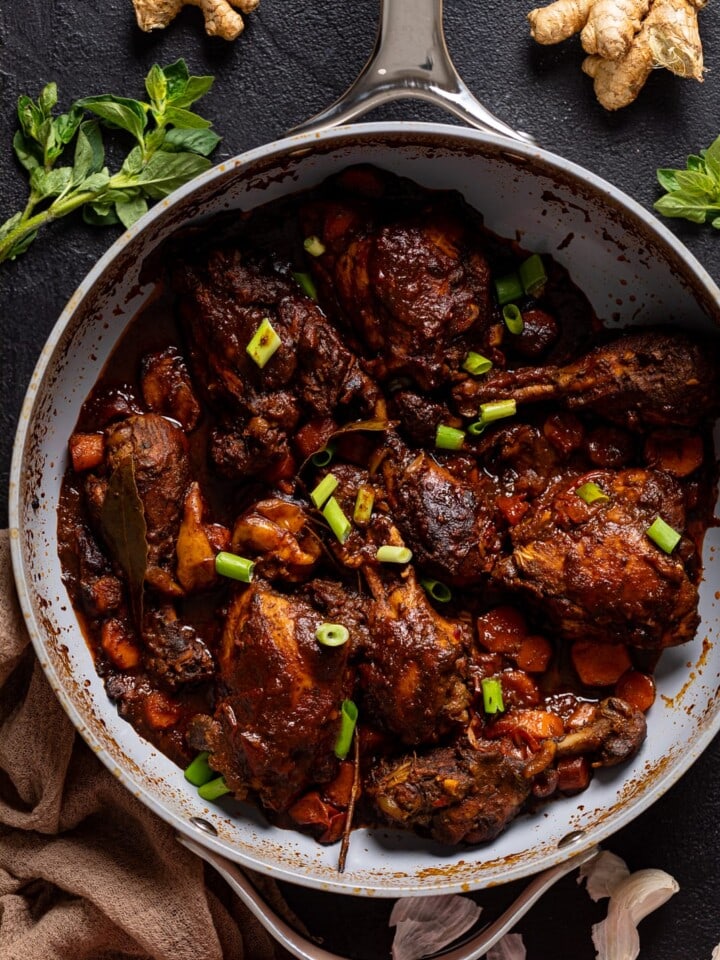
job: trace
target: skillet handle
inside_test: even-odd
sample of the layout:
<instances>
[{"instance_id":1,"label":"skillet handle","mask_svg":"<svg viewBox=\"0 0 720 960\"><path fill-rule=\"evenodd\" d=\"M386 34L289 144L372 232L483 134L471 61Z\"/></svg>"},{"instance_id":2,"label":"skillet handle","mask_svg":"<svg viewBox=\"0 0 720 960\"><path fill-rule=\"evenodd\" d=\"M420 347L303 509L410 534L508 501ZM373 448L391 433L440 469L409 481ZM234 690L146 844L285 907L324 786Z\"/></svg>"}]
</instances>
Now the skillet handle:
<instances>
[{"instance_id":1,"label":"skillet handle","mask_svg":"<svg viewBox=\"0 0 720 960\"><path fill-rule=\"evenodd\" d=\"M226 881L244 904L278 943L299 960L343 960L345 959L324 949L295 931L272 910L257 891L246 874L235 864L189 837L178 834L176 838L178 842L212 866ZM555 882L598 855L599 848L594 846L535 876L518 897L498 919L465 942L444 952L433 954L434 960L476 960L486 954L489 949L514 927L517 922Z\"/></svg>"},{"instance_id":2,"label":"skillet handle","mask_svg":"<svg viewBox=\"0 0 720 960\"><path fill-rule=\"evenodd\" d=\"M443 30L442 0L380 0L380 23L374 50L358 78L338 100L325 110L292 129L291 133L317 132L345 123L375 107L390 101L410 97L426 100L450 112L468 124L487 132L497 133L517 141L534 144L533 137L515 130L489 112L473 95L458 74L448 52Z\"/></svg>"}]
</instances>

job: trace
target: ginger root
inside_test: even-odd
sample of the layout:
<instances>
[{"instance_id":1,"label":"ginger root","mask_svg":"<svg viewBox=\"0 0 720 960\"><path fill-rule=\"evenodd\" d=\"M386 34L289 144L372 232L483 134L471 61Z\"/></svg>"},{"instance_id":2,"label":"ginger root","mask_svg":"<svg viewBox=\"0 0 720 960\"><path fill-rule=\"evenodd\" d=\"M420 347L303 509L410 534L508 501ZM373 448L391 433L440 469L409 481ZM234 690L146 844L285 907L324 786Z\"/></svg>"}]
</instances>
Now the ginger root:
<instances>
[{"instance_id":1,"label":"ginger root","mask_svg":"<svg viewBox=\"0 0 720 960\"><path fill-rule=\"evenodd\" d=\"M174 19L185 5L193 5L199 7L204 15L206 32L212 36L218 36L227 40L234 40L244 29L243 17L233 7L238 8L244 15L252 12L259 4L259 0L133 0L138 25L144 32L164 28Z\"/></svg>"},{"instance_id":2,"label":"ginger root","mask_svg":"<svg viewBox=\"0 0 720 960\"><path fill-rule=\"evenodd\" d=\"M533 39L542 44L554 44L580 32L582 46L589 55L582 64L583 71L594 79L594 88L598 101L608 110L615 110L633 103L653 69L663 67L682 77L690 77L703 82L703 56L696 12L706 4L707 0L556 0L546 7L533 10L528 15Z\"/></svg>"}]
</instances>

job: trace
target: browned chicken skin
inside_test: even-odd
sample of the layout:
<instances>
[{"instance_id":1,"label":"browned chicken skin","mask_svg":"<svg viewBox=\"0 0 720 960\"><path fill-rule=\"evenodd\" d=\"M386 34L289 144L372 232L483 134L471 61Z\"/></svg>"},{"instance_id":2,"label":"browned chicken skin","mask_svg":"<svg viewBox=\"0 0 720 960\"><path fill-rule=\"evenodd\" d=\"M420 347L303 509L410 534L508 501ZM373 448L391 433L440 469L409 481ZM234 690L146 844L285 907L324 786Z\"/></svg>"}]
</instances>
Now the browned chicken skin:
<instances>
[{"instance_id":1,"label":"browned chicken skin","mask_svg":"<svg viewBox=\"0 0 720 960\"><path fill-rule=\"evenodd\" d=\"M561 635L568 639L590 638L657 649L689 640L698 628L697 589L688 574L683 557L694 560L694 548L689 539L668 556L645 533L658 515L679 533L685 530L685 509L682 494L675 480L666 473L633 469L616 472L602 471L556 482L535 502L526 516L512 530L512 554L495 566L494 575L516 593L534 601ZM576 493L577 487L590 480L610 498L587 505Z\"/></svg>"},{"instance_id":2,"label":"browned chicken skin","mask_svg":"<svg viewBox=\"0 0 720 960\"><path fill-rule=\"evenodd\" d=\"M237 249L220 249L192 264L184 264L177 270L177 284L180 290L179 309L189 338L194 372L207 397L216 405L222 427L216 433L213 449L216 463L232 476L255 475L281 462L292 453L292 436L304 419L331 416L336 409L354 402L363 413L372 413L377 396L375 384L368 378L313 300L302 294L296 284L267 265L247 257ZM282 345L261 369L245 349L264 319L269 319Z\"/></svg>"},{"instance_id":3,"label":"browned chicken skin","mask_svg":"<svg viewBox=\"0 0 720 960\"><path fill-rule=\"evenodd\" d=\"M665 328L601 335L587 301L549 256L543 288L519 297L525 328L514 335L503 324L492 281L518 268L528 254L490 234L457 194L425 191L370 168L351 168L305 200L236 218L232 241L191 249L186 241L167 282L176 314L161 323L188 352L151 331L143 351L121 347L118 380L106 373L86 405L69 447L73 465L59 537L66 581L94 632L91 643L109 694L140 732L181 763L203 749L236 798L258 801L280 825L298 824L328 843L340 839L356 798L354 821L414 828L442 843L486 843L538 800L585 790L595 768L625 762L640 749L655 691L647 652L690 639L696 632L700 542L713 498L708 422L720 409L717 350L692 335ZM139 575L102 520L109 490L145 528ZM459 451L436 448L438 424L466 429L483 401L515 398L518 415L465 435ZM245 586L216 572L216 554L227 549L254 562L254 579ZM342 762L335 754L344 698L359 708L353 750ZM260 367L246 349L264 319L271 322L281 347ZM669 556L648 538L647 529L658 515L683 536ZM350 637L343 646L322 646L315 635L320 623L346 626ZM311 493L328 477L343 526ZM295 269L311 270L321 305L302 292ZM482 352L491 370L468 375L467 351ZM588 481L608 497L587 505L576 491ZM378 556L378 547L410 547L408 556Z\"/></svg>"},{"instance_id":4,"label":"browned chicken skin","mask_svg":"<svg viewBox=\"0 0 720 960\"><path fill-rule=\"evenodd\" d=\"M421 569L451 584L464 585L481 583L493 566L501 543L496 527L496 517L493 505L498 489L491 479L476 469L466 471L466 476L455 474L452 459L441 464L424 451L411 451L396 437L391 437L388 444L393 454L384 459L382 468L392 513L405 540L412 549L415 560Z\"/></svg>"},{"instance_id":5,"label":"browned chicken skin","mask_svg":"<svg viewBox=\"0 0 720 960\"><path fill-rule=\"evenodd\" d=\"M314 636L318 625L326 619L324 613L299 595L283 595L259 580L233 598L226 618L219 659L223 687L213 721L200 723L194 734L196 743L211 751L211 763L240 798L253 791L270 810L284 810L310 783L330 781L338 769L333 750L338 733L341 701L352 691L352 679L346 665L353 643L332 649L320 646Z\"/></svg>"},{"instance_id":6,"label":"browned chicken skin","mask_svg":"<svg viewBox=\"0 0 720 960\"><path fill-rule=\"evenodd\" d=\"M314 210L307 228L317 230L326 250L313 264L323 289L338 303L352 330L361 342L373 372L382 381L394 376L409 376L424 389L432 388L447 380L452 370L458 368L467 348L469 334L479 343L490 320L490 269L477 239L462 219L448 209L449 202L428 205L421 213L388 213L388 204L382 199L377 202L336 201Z\"/></svg>"},{"instance_id":7,"label":"browned chicken skin","mask_svg":"<svg viewBox=\"0 0 720 960\"><path fill-rule=\"evenodd\" d=\"M676 331L646 330L627 334L609 343L597 347L578 360L563 367L550 366L492 371L482 380L467 380L455 387L454 394L459 410L466 416L476 416L479 403L512 396L522 410L523 405L541 401L560 400L570 409L589 409L605 418L630 427L662 425L691 426L715 416L720 406L720 387L718 383L715 348L701 340Z\"/></svg>"},{"instance_id":8,"label":"browned chicken skin","mask_svg":"<svg viewBox=\"0 0 720 960\"><path fill-rule=\"evenodd\" d=\"M462 625L440 616L430 604L410 569L404 578L386 580L373 570L365 569L365 575L374 598L368 606L368 639L365 646L365 662L360 665L360 675L368 710L376 722L396 735L403 743L416 744L435 741L454 726L466 721L470 696L464 679L465 655Z\"/></svg>"}]
</instances>

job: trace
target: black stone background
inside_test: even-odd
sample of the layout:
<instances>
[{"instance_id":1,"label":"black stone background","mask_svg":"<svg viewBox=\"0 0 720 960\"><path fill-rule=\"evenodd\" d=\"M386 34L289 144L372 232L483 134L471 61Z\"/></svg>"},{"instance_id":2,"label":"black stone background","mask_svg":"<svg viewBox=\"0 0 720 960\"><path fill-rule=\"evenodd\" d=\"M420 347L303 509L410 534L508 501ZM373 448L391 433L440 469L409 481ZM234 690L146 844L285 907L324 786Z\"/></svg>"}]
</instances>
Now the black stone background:
<instances>
[{"instance_id":1,"label":"black stone background","mask_svg":"<svg viewBox=\"0 0 720 960\"><path fill-rule=\"evenodd\" d=\"M217 84L199 107L225 138L214 158L221 160L282 136L289 128L331 103L354 79L372 48L377 20L377 0L263 0L240 39L232 44L204 36L199 11L188 7L167 30L145 36L136 27L130 0L5 0L0 6L0 215L3 220L24 205L25 179L11 152L15 101L22 92L36 96L45 81L57 80L63 106L81 96L103 92L142 95L142 79L153 62L168 63L183 55L194 73L213 73ZM580 71L582 53L576 39L554 48L538 48L529 38L525 17L532 0L446 0L445 29L452 56L469 87L499 116L517 128L532 132L541 145L596 172L649 208L659 194L654 175L656 167L683 165L686 155L706 146L720 133L720 24L714 3L701 14L707 72L704 85L678 80L663 72L654 73L636 105L611 116L594 99L591 83ZM720 937L720 741L718 737L677 786L605 844L627 860L631 868L660 867L677 877L681 892L641 925L642 960L708 960ZM24 257L0 267L1 364L0 389L0 470L6 491L12 439L24 391L44 341L76 285L118 234L114 228L94 229L74 217L52 226ZM375 898L360 899L286 886L286 897L325 947L348 957L366 960L390 956L389 901ZM519 925L531 960L592 960L590 927L605 914L570 877L559 883ZM667 221L716 280L720 282L720 233L677 221ZM448 119L427 105L407 101L376 110L374 119ZM490 918L523 887L518 883L475 895ZM4 492L0 523L7 524Z\"/></svg>"}]
</instances>

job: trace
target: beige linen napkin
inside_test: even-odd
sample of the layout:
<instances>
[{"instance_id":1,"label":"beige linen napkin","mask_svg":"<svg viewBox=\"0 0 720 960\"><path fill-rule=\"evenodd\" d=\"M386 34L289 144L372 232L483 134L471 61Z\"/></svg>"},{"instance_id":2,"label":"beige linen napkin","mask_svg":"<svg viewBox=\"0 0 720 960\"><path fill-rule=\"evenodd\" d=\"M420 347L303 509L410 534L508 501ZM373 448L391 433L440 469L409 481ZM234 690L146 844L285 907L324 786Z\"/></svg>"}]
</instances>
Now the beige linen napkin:
<instances>
[{"instance_id":1,"label":"beige linen napkin","mask_svg":"<svg viewBox=\"0 0 720 960\"><path fill-rule=\"evenodd\" d=\"M287 956L210 870L206 879L203 863L176 843L172 829L148 810L113 777L81 740L54 696L35 657L19 610L12 578L7 531L0 531L0 959L5 960L119 960L127 957L166 960L267 960ZM283 905L277 886L263 878L253 877L276 908Z\"/></svg>"}]
</instances>

